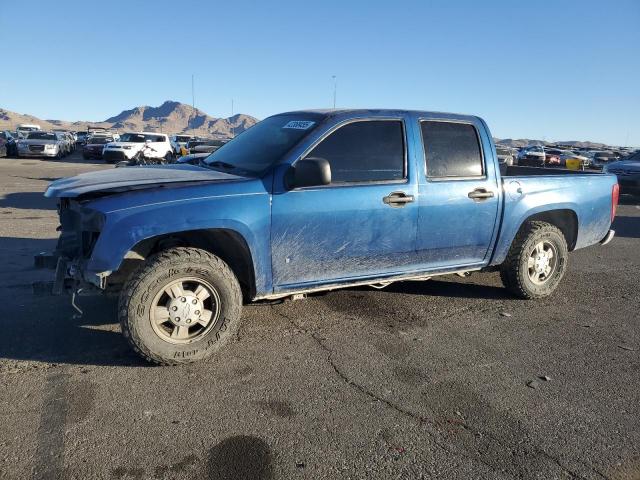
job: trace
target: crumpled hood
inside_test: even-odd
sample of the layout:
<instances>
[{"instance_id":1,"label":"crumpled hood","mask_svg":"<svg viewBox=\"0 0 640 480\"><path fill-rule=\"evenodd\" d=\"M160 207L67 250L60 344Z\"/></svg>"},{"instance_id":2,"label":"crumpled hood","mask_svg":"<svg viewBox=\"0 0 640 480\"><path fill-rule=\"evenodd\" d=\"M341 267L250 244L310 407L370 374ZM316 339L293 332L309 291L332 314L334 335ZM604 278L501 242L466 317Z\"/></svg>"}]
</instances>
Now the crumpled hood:
<instances>
[{"instance_id":1,"label":"crumpled hood","mask_svg":"<svg viewBox=\"0 0 640 480\"><path fill-rule=\"evenodd\" d=\"M608 171L621 171L633 173L640 173L640 160L630 160L626 161L624 160L622 161L612 162L607 165Z\"/></svg>"},{"instance_id":2,"label":"crumpled hood","mask_svg":"<svg viewBox=\"0 0 640 480\"><path fill-rule=\"evenodd\" d=\"M45 197L72 198L91 193L112 191L117 192L150 188L160 185L179 183L238 181L246 178L194 165L159 165L157 166L127 167L80 174L76 176L57 180L51 183L45 193Z\"/></svg>"}]
</instances>

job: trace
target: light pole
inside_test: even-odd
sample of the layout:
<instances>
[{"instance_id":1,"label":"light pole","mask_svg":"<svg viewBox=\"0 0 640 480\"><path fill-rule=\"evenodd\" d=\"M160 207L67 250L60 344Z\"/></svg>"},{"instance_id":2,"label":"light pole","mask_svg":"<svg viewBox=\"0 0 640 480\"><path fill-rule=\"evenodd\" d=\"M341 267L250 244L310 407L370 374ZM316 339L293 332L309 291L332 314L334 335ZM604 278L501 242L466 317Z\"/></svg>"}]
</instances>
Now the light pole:
<instances>
[{"instance_id":1,"label":"light pole","mask_svg":"<svg viewBox=\"0 0 640 480\"><path fill-rule=\"evenodd\" d=\"M232 122L233 122L234 108L234 100L232 97L231 102L231 116L229 119L231 126L231 130L232 138L236 137L235 136L234 126Z\"/></svg>"},{"instance_id":2,"label":"light pole","mask_svg":"<svg viewBox=\"0 0 640 480\"><path fill-rule=\"evenodd\" d=\"M333 83L333 107L334 111L336 107L336 100L337 88L337 84L336 75L332 75Z\"/></svg>"},{"instance_id":3,"label":"light pole","mask_svg":"<svg viewBox=\"0 0 640 480\"><path fill-rule=\"evenodd\" d=\"M194 130L196 113L195 110L195 103L194 84L194 74L192 74L192 101L192 110L194 118L192 123L191 125L192 135L193 137Z\"/></svg>"}]
</instances>

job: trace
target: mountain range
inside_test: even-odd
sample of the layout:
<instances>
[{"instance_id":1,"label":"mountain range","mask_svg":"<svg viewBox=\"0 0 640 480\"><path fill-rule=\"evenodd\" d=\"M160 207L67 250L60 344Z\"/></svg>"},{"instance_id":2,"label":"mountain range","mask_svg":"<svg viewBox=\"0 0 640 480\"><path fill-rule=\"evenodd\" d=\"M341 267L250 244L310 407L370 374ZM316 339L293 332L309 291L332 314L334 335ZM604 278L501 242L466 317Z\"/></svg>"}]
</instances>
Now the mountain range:
<instances>
[{"instance_id":1,"label":"mountain range","mask_svg":"<svg viewBox=\"0 0 640 480\"><path fill-rule=\"evenodd\" d=\"M540 145L544 146L551 145L558 145L569 146L575 148L604 149L608 147L606 144L587 141L561 141L549 142L541 140L523 139L502 139L494 138L494 142L498 145L509 147L518 148L533 145Z\"/></svg>"},{"instance_id":2,"label":"mountain range","mask_svg":"<svg viewBox=\"0 0 640 480\"><path fill-rule=\"evenodd\" d=\"M225 118L212 117L198 109L186 104L170 100L157 107L145 106L139 106L122 112L101 122L71 121L41 119L31 115L18 113L0 108L0 129L15 130L18 124L39 124L43 130L61 129L79 131L85 130L89 127L102 127L120 132L125 131L152 131L172 134L177 133L182 133L206 137L229 137L237 135L257 123L258 119L249 115L238 114Z\"/></svg>"},{"instance_id":3,"label":"mountain range","mask_svg":"<svg viewBox=\"0 0 640 480\"><path fill-rule=\"evenodd\" d=\"M79 131L85 130L89 127L102 127L120 132L127 131L150 131L163 132L171 134L180 133L195 135L205 137L231 137L241 133L258 122L257 118L244 114L238 114L225 118L219 118L213 117L200 110L189 105L169 100L157 107L145 106L139 106L122 112L101 122L49 120L40 119L31 115L17 113L0 108L0 129L15 130L18 124L39 124L43 130L63 129ZM551 142L529 139L496 139L496 144L515 148L531 145L547 145ZM552 143L571 146L598 149L606 148L606 144L584 141L565 141Z\"/></svg>"}]
</instances>

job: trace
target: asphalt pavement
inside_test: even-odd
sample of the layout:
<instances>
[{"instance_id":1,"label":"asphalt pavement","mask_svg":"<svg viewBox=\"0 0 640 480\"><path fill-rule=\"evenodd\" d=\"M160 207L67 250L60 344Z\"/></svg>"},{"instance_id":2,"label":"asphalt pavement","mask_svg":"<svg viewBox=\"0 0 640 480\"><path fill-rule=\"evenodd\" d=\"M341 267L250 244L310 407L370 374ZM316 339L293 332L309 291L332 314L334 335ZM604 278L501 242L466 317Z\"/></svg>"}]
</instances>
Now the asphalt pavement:
<instances>
[{"instance_id":1,"label":"asphalt pavement","mask_svg":"<svg viewBox=\"0 0 640 480\"><path fill-rule=\"evenodd\" d=\"M81 297L82 316L75 315L69 297L34 297L30 283L51 278L51 272L32 269L32 255L55 246L57 219L55 204L41 195L52 179L110 167L98 162L84 162L77 155L64 160L0 159L0 344L0 478L213 479L421 478L480 479L639 479L640 471L640 200L624 196L614 226L618 234L608 246L586 248L570 255L570 267L558 292L541 302L512 299L494 273L394 284L383 290L356 288L314 296L302 301L245 307L238 342L207 362L179 367L155 367L145 364L127 347L116 321L116 299L104 297Z\"/></svg>"}]
</instances>

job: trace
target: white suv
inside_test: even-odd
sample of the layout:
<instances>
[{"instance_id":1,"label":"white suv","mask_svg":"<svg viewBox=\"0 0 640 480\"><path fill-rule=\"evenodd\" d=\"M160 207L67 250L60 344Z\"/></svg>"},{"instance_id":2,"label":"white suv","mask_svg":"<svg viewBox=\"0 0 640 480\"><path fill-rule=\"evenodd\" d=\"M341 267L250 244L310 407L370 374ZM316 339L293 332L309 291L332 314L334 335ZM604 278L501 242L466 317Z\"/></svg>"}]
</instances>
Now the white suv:
<instances>
[{"instance_id":1,"label":"white suv","mask_svg":"<svg viewBox=\"0 0 640 480\"><path fill-rule=\"evenodd\" d=\"M132 132L121 135L119 141L106 144L103 150L103 158L108 163L130 160L146 143L150 148L145 151L145 156L153 158L164 158L167 163L172 163L174 159L174 155L172 146L167 135L148 132Z\"/></svg>"}]
</instances>

